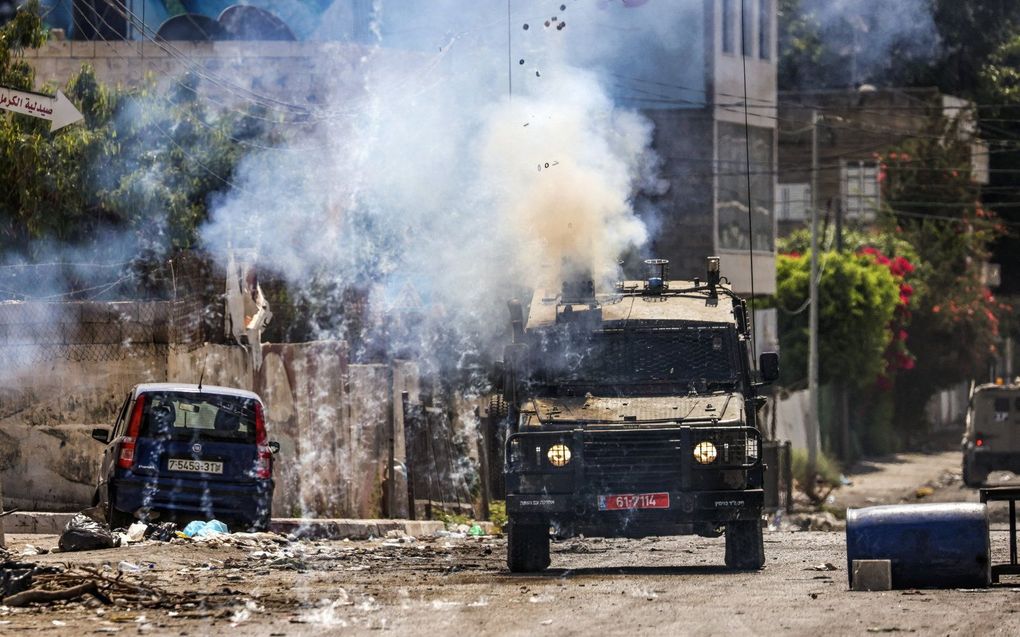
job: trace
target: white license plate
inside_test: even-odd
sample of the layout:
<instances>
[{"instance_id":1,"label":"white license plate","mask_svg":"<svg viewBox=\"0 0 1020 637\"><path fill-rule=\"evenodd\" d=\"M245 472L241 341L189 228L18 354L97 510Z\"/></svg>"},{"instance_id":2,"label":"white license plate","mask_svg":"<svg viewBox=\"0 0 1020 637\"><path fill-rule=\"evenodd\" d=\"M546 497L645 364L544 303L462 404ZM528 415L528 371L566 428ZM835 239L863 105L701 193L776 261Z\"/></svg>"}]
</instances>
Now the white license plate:
<instances>
[{"instance_id":1,"label":"white license plate","mask_svg":"<svg viewBox=\"0 0 1020 637\"><path fill-rule=\"evenodd\" d=\"M168 470L173 471L219 474L223 474L223 463L216 461L199 460L191 459L180 459L172 458L168 460Z\"/></svg>"}]
</instances>

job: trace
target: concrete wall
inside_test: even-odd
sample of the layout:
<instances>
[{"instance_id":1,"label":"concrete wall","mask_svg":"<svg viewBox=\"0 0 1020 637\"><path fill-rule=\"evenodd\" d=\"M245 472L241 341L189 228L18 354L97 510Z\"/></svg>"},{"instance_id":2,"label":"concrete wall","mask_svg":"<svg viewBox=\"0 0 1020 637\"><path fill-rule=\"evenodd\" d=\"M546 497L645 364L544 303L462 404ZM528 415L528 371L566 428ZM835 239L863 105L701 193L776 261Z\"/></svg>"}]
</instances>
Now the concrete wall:
<instances>
[{"instance_id":1,"label":"concrete wall","mask_svg":"<svg viewBox=\"0 0 1020 637\"><path fill-rule=\"evenodd\" d=\"M25 304L0 313L0 359L24 361L0 368L0 476L4 489L3 507L31 510L77 510L91 504L102 446L90 437L91 428L112 425L118 408L132 386L141 382L173 381L231 386L254 390L266 400L269 435L282 445L275 464L274 514L287 516L378 517L383 514L385 483L391 455L399 465L404 457L400 393L408 390L416 400L419 389L417 365L408 361L385 365L349 365L346 343L265 344L261 369L254 371L249 353L242 347L208 344L198 346L155 343L155 331L138 322L139 308L128 304L100 304L85 311L78 303L50 309ZM85 340L109 340L100 334L124 334L128 331L138 339L107 343L81 343ZM104 345L82 360L69 360L83 345ZM406 513L406 481L394 490ZM82 321L83 311L94 320Z\"/></svg>"},{"instance_id":2,"label":"concrete wall","mask_svg":"<svg viewBox=\"0 0 1020 637\"><path fill-rule=\"evenodd\" d=\"M108 85L137 86L150 76L166 87L178 86L186 72L192 71L198 80L198 92L224 105L249 104L253 101L274 100L297 106L325 105L330 95L341 93L350 95L363 85L361 64L367 50L354 44L331 42L266 42L244 41L200 42L171 42L160 45L152 42L102 41L50 41L39 49L26 49L25 58L35 68L37 88L49 85L61 87L87 63L93 67L99 80ZM386 57L396 61L408 56L387 52Z\"/></svg>"},{"instance_id":3,"label":"concrete wall","mask_svg":"<svg viewBox=\"0 0 1020 637\"><path fill-rule=\"evenodd\" d=\"M776 424L775 439L781 441L790 440L794 449L807 449L807 433L808 393L805 389L795 392L781 393L776 405Z\"/></svg>"}]
</instances>

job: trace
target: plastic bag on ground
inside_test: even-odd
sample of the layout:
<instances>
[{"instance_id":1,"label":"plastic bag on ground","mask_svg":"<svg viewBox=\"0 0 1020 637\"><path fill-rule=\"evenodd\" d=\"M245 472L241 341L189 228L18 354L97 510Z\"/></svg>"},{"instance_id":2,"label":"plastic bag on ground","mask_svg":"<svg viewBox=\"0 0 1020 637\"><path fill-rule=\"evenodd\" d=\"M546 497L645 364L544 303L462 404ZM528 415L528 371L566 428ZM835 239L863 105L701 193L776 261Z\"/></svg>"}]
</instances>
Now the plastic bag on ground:
<instances>
[{"instance_id":1,"label":"plastic bag on ground","mask_svg":"<svg viewBox=\"0 0 1020 637\"><path fill-rule=\"evenodd\" d=\"M207 522L199 521L192 521L181 531L186 537L193 538L205 537L220 534L229 534L229 530L226 524L220 521L214 519Z\"/></svg>"},{"instance_id":2,"label":"plastic bag on ground","mask_svg":"<svg viewBox=\"0 0 1020 637\"><path fill-rule=\"evenodd\" d=\"M104 522L79 513L68 522L59 538L58 545L61 551L80 551L112 548L116 546L116 542L108 525Z\"/></svg>"}]
</instances>

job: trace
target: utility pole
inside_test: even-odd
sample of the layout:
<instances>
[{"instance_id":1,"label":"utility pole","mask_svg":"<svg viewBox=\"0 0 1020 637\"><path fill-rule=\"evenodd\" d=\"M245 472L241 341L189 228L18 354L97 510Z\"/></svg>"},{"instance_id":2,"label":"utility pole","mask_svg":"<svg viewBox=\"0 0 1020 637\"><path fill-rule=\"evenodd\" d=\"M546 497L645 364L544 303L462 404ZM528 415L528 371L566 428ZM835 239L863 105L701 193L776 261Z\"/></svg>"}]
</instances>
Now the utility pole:
<instances>
[{"instance_id":1,"label":"utility pole","mask_svg":"<svg viewBox=\"0 0 1020 637\"><path fill-rule=\"evenodd\" d=\"M810 498L815 499L815 477L817 473L817 462L819 442L818 385L818 310L818 176L819 167L818 148L818 126L819 118L817 110L811 109L811 133L812 155L811 182L811 230L810 241L809 310L809 329L808 382L809 402L807 430L808 458L807 463L807 477L808 483L804 488Z\"/></svg>"}]
</instances>

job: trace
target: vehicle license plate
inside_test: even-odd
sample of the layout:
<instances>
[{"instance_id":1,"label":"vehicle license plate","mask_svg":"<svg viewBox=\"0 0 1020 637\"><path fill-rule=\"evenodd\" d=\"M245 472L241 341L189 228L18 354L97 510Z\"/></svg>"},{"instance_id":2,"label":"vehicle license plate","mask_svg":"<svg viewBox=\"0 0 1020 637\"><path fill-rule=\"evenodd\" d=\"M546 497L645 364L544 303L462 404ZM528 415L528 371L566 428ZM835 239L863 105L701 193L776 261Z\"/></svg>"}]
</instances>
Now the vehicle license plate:
<instances>
[{"instance_id":1,"label":"vehicle license plate","mask_svg":"<svg viewBox=\"0 0 1020 637\"><path fill-rule=\"evenodd\" d=\"M664 509L669 508L669 493L661 493L635 494L601 495L598 496L598 506L599 510L620 510L643 509Z\"/></svg>"},{"instance_id":2,"label":"vehicle license plate","mask_svg":"<svg viewBox=\"0 0 1020 637\"><path fill-rule=\"evenodd\" d=\"M172 458L168 460L168 470L172 471L195 472L200 473L223 474L223 463L216 461Z\"/></svg>"}]
</instances>

